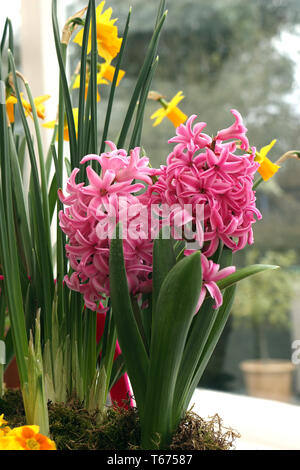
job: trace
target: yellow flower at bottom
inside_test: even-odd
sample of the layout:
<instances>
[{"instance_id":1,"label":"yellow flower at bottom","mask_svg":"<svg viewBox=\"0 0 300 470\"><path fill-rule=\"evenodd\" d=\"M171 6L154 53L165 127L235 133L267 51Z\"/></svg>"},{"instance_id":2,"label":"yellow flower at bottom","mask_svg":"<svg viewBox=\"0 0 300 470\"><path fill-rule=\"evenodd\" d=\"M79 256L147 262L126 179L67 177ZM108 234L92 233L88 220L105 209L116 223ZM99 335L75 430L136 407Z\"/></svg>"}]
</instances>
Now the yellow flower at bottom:
<instances>
[{"instance_id":1,"label":"yellow flower at bottom","mask_svg":"<svg viewBox=\"0 0 300 470\"><path fill-rule=\"evenodd\" d=\"M14 436L9 437L7 436L3 437L0 437L0 451L3 450L8 450L6 451L15 450L24 450L21 445L16 439Z\"/></svg>"},{"instance_id":2,"label":"yellow flower at bottom","mask_svg":"<svg viewBox=\"0 0 300 470\"><path fill-rule=\"evenodd\" d=\"M276 142L275 138L271 143L266 146L262 147L259 152L256 152L255 161L256 161L261 164L260 165L257 171L259 172L262 177L264 181L266 181L272 177L278 170L280 167L267 158L267 155Z\"/></svg>"},{"instance_id":3,"label":"yellow flower at bottom","mask_svg":"<svg viewBox=\"0 0 300 470\"><path fill-rule=\"evenodd\" d=\"M13 445L15 444L17 448L14 450L56 450L56 446L54 442L47 437L39 433L39 426L33 426L25 426L14 428L6 437L2 438L2 441L6 439L12 440L9 445ZM3 441L1 445L6 445Z\"/></svg>"},{"instance_id":4,"label":"yellow flower at bottom","mask_svg":"<svg viewBox=\"0 0 300 470\"><path fill-rule=\"evenodd\" d=\"M75 127L76 135L78 132L78 108L73 108L73 114ZM67 121L65 118L64 129L64 139L65 141L69 141L69 133ZM43 127L52 129L57 125L57 121L55 120L48 122L43 124ZM58 140L58 135L57 138Z\"/></svg>"},{"instance_id":5,"label":"yellow flower at bottom","mask_svg":"<svg viewBox=\"0 0 300 470\"><path fill-rule=\"evenodd\" d=\"M170 102L166 102L160 98L159 100L162 105L162 107L152 114L151 119L155 119L155 122L153 124L154 127L161 123L166 116L173 124L177 128L181 124L185 122L188 116L182 112L176 105L185 97L182 95L182 91L179 91L172 99Z\"/></svg>"}]
</instances>

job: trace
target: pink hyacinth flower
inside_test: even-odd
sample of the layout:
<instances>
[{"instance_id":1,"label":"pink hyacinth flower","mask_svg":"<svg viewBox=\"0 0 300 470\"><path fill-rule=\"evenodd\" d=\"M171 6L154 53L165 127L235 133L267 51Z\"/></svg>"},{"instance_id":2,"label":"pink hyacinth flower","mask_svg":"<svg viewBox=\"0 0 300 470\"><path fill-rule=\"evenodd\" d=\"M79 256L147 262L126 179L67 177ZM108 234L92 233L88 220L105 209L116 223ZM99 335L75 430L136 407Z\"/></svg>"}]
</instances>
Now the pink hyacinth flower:
<instances>
[{"instance_id":1,"label":"pink hyacinth flower","mask_svg":"<svg viewBox=\"0 0 300 470\"><path fill-rule=\"evenodd\" d=\"M232 139L239 140L241 141L241 148L244 150L248 150L249 146L249 142L246 136L247 130L243 123L242 117L238 111L232 108L231 112L235 118L235 123L228 128L222 130L217 133L216 140L224 141Z\"/></svg>"},{"instance_id":2,"label":"pink hyacinth flower","mask_svg":"<svg viewBox=\"0 0 300 470\"><path fill-rule=\"evenodd\" d=\"M219 270L220 266L207 258L205 255L201 254L202 273L203 283L199 299L196 310L197 313L203 303L208 292L213 299L214 297L215 303L213 308L217 309L222 305L223 299L222 293L216 283L218 281L226 277L231 274L236 270L235 266L227 267Z\"/></svg>"}]
</instances>

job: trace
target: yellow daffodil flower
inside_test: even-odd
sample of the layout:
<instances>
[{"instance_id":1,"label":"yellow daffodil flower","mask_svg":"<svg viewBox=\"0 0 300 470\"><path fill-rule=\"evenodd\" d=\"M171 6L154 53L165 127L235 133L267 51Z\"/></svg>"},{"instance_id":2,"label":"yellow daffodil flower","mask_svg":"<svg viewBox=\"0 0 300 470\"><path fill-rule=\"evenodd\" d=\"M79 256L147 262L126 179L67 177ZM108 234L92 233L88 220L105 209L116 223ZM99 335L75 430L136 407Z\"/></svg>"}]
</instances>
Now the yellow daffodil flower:
<instances>
[{"instance_id":1,"label":"yellow daffodil flower","mask_svg":"<svg viewBox=\"0 0 300 470\"><path fill-rule=\"evenodd\" d=\"M34 426L23 426L12 429L6 436L0 438L0 450L56 450L56 446L54 441L43 435L39 433L39 426L32 425Z\"/></svg>"},{"instance_id":2,"label":"yellow daffodil flower","mask_svg":"<svg viewBox=\"0 0 300 470\"><path fill-rule=\"evenodd\" d=\"M278 170L280 167L267 158L267 155L276 142L275 138L271 143L266 146L262 147L259 152L256 152L255 161L259 162L261 164L260 165L257 171L259 172L262 177L264 181L266 181L272 177Z\"/></svg>"},{"instance_id":3,"label":"yellow daffodil flower","mask_svg":"<svg viewBox=\"0 0 300 470\"><path fill-rule=\"evenodd\" d=\"M8 117L10 123L14 123L14 106L17 102L17 99L12 95L10 95L6 100L6 109Z\"/></svg>"},{"instance_id":4,"label":"yellow daffodil flower","mask_svg":"<svg viewBox=\"0 0 300 470\"><path fill-rule=\"evenodd\" d=\"M108 63L104 63L100 65L100 70L97 74L97 84L108 84L108 81L112 83L115 71L115 67L111 65ZM117 87L125 74L125 70L119 70L118 76L117 79L116 85ZM75 79L73 86L73 89L78 89L80 86L80 75L78 74ZM89 74L88 74L86 79L85 98L86 100L87 96L89 80ZM97 100L99 103L100 99L100 95L98 89L97 91Z\"/></svg>"},{"instance_id":5,"label":"yellow daffodil flower","mask_svg":"<svg viewBox=\"0 0 300 470\"><path fill-rule=\"evenodd\" d=\"M101 64L100 69L100 73L102 77L112 83L113 81L114 76L115 72L115 67L110 64L109 62L104 62L106 63ZM120 81L122 80L125 74L125 71L121 69L120 69L118 73L116 84L116 86L119 86Z\"/></svg>"},{"instance_id":6,"label":"yellow daffodil flower","mask_svg":"<svg viewBox=\"0 0 300 470\"><path fill-rule=\"evenodd\" d=\"M48 100L50 97L50 95L45 95L34 98L34 102L36 109L38 117L43 120L45 119L45 109L44 102ZM23 97L23 93L21 93L21 99L23 107L24 108L26 117L28 116L32 117L32 108L29 102L26 101Z\"/></svg>"},{"instance_id":7,"label":"yellow daffodil flower","mask_svg":"<svg viewBox=\"0 0 300 470\"><path fill-rule=\"evenodd\" d=\"M108 84L107 80L103 79L100 73L98 73L97 76L97 84ZM74 82L73 87L73 89L78 89L80 86L80 75L77 75ZM86 80L85 95L85 100L87 97L89 81L89 77L88 76ZM97 102L101 101L100 100L100 95L98 89L97 90Z\"/></svg>"},{"instance_id":8,"label":"yellow daffodil flower","mask_svg":"<svg viewBox=\"0 0 300 470\"><path fill-rule=\"evenodd\" d=\"M73 108L73 114L75 127L76 135L78 132L78 108ZM65 118L64 129L64 139L65 141L69 141L69 133L67 121ZM56 119L47 123L43 124L43 127L53 129L57 123ZM57 138L58 140L58 135Z\"/></svg>"},{"instance_id":9,"label":"yellow daffodil flower","mask_svg":"<svg viewBox=\"0 0 300 470\"><path fill-rule=\"evenodd\" d=\"M173 124L177 128L181 124L185 122L188 116L182 112L176 105L185 97L182 95L182 91L179 91L172 99L170 102L167 102L161 98L158 101L161 103L162 107L152 114L151 119L156 119L153 125L154 127L161 123L166 116Z\"/></svg>"},{"instance_id":10,"label":"yellow daffodil flower","mask_svg":"<svg viewBox=\"0 0 300 470\"><path fill-rule=\"evenodd\" d=\"M118 31L117 26L115 26L116 19L111 19L112 12L112 8L109 8L104 11L103 10L106 1L102 1L99 5L96 10L97 36L97 40L98 54L102 57L109 62L115 57L116 57L120 50L122 42L122 38L118 38ZM83 29L81 29L74 38L74 42L82 46L83 38ZM89 54L91 50L91 27L88 40L87 53Z\"/></svg>"}]
</instances>

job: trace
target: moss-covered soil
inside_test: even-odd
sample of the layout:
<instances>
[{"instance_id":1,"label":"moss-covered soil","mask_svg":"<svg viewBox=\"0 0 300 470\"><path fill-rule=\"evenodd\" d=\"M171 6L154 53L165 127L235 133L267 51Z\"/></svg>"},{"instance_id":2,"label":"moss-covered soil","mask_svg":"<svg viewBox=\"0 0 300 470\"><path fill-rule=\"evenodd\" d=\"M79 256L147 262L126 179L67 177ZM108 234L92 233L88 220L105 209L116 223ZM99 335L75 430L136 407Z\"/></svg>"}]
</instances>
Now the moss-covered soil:
<instances>
[{"instance_id":1,"label":"moss-covered soil","mask_svg":"<svg viewBox=\"0 0 300 470\"><path fill-rule=\"evenodd\" d=\"M140 436L139 418L135 408L126 409L115 407L109 407L102 418L97 412L90 414L78 401L74 400L64 404L58 404L48 403L51 438L56 442L58 450L139 450ZM171 450L228 450L234 448L235 441L238 435L235 431L223 427L220 417L216 415L208 420L203 419L190 410L182 421L170 447ZM5 419L9 422L10 427L20 426L26 424L21 394L19 391L8 391L0 401L0 414L4 414Z\"/></svg>"}]
</instances>

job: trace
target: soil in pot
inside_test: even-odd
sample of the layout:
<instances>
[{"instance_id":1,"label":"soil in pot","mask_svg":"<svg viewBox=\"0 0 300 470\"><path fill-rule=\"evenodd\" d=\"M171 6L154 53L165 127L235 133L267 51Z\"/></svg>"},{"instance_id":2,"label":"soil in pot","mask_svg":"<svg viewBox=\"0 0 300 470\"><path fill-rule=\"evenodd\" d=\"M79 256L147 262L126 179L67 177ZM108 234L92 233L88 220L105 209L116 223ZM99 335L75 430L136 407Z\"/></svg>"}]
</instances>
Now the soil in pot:
<instances>
[{"instance_id":1,"label":"soil in pot","mask_svg":"<svg viewBox=\"0 0 300 470\"><path fill-rule=\"evenodd\" d=\"M240 366L243 372L248 393L250 396L287 402L291 401L293 372L295 368L291 362L286 360L272 359L274 360L250 360L242 362Z\"/></svg>"},{"instance_id":2,"label":"soil in pot","mask_svg":"<svg viewBox=\"0 0 300 470\"><path fill-rule=\"evenodd\" d=\"M138 414L135 408L126 409L115 407L109 407L100 425L97 413L92 414L85 410L78 401L73 400L65 404L48 404L51 437L56 443L58 450L139 450L140 432ZM223 427L220 417L216 415L208 420L204 420L192 412L188 412L182 421L169 449L174 450L229 450L234 448L235 441L239 436L237 432ZM20 391L9 390L0 401L0 414L4 413L5 418L9 423L10 427L20 426L25 424L24 410Z\"/></svg>"}]
</instances>

